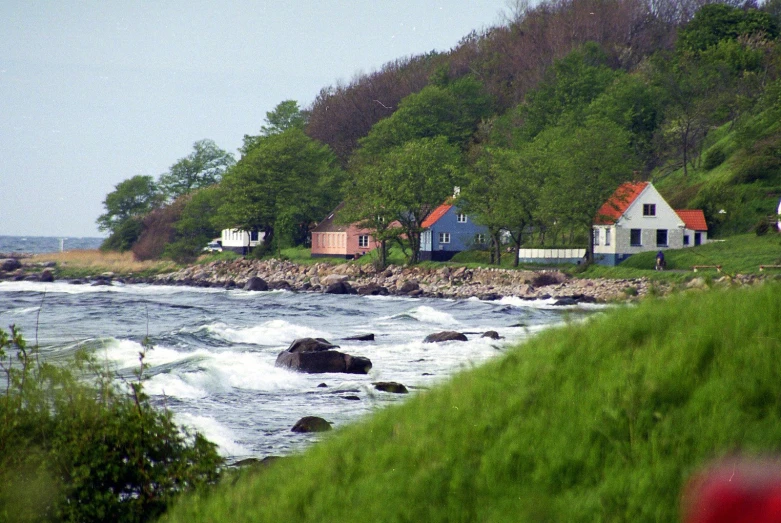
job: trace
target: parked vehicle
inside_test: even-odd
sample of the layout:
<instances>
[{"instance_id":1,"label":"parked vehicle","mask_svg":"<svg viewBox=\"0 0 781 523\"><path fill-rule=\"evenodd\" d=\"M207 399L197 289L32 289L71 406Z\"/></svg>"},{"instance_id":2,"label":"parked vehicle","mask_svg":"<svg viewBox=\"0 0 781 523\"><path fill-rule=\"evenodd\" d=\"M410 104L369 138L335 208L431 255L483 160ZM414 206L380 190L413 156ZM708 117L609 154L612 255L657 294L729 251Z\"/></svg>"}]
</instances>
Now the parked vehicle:
<instances>
[{"instance_id":1,"label":"parked vehicle","mask_svg":"<svg viewBox=\"0 0 781 523\"><path fill-rule=\"evenodd\" d=\"M214 240L210 242L203 249L204 252L222 252L223 250L221 242L218 240Z\"/></svg>"}]
</instances>

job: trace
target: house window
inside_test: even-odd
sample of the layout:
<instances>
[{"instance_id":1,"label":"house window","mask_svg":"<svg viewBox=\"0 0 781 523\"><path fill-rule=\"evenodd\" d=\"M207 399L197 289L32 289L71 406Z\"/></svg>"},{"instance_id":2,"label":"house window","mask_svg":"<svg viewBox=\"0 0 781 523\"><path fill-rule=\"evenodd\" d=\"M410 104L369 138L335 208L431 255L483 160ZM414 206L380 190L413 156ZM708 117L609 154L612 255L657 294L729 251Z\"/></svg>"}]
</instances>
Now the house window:
<instances>
[{"instance_id":1,"label":"house window","mask_svg":"<svg viewBox=\"0 0 781 523\"><path fill-rule=\"evenodd\" d=\"M369 236L367 235L360 235L358 238L358 244L359 248L368 248L369 244Z\"/></svg>"},{"instance_id":2,"label":"house window","mask_svg":"<svg viewBox=\"0 0 781 523\"><path fill-rule=\"evenodd\" d=\"M683 245L686 246L690 245L690 239L689 235L684 235L683 238Z\"/></svg>"},{"instance_id":3,"label":"house window","mask_svg":"<svg viewBox=\"0 0 781 523\"><path fill-rule=\"evenodd\" d=\"M638 247L642 245L641 236L642 238L641 229L630 229L630 246Z\"/></svg>"},{"instance_id":4,"label":"house window","mask_svg":"<svg viewBox=\"0 0 781 523\"><path fill-rule=\"evenodd\" d=\"M450 242L450 233L444 232L440 232L439 235L439 243L444 244L449 244Z\"/></svg>"},{"instance_id":5,"label":"house window","mask_svg":"<svg viewBox=\"0 0 781 523\"><path fill-rule=\"evenodd\" d=\"M258 240L259 234L257 230L254 230L250 232L250 241L253 242L257 242Z\"/></svg>"},{"instance_id":6,"label":"house window","mask_svg":"<svg viewBox=\"0 0 781 523\"><path fill-rule=\"evenodd\" d=\"M643 204L643 216L656 216L656 205L654 204Z\"/></svg>"},{"instance_id":7,"label":"house window","mask_svg":"<svg viewBox=\"0 0 781 523\"><path fill-rule=\"evenodd\" d=\"M606 228L605 231L605 245L608 246L611 244L611 230L610 228Z\"/></svg>"},{"instance_id":8,"label":"house window","mask_svg":"<svg viewBox=\"0 0 781 523\"><path fill-rule=\"evenodd\" d=\"M478 244L482 244L486 243L486 235L481 233L477 233L475 236L475 243Z\"/></svg>"},{"instance_id":9,"label":"house window","mask_svg":"<svg viewBox=\"0 0 781 523\"><path fill-rule=\"evenodd\" d=\"M467 217L465 214L461 213L460 212L457 216L457 222L460 223L466 223L467 221Z\"/></svg>"},{"instance_id":10,"label":"house window","mask_svg":"<svg viewBox=\"0 0 781 523\"><path fill-rule=\"evenodd\" d=\"M598 246L599 245L600 237L600 229L596 228L594 228L592 234L592 242L594 246Z\"/></svg>"},{"instance_id":11,"label":"house window","mask_svg":"<svg viewBox=\"0 0 781 523\"><path fill-rule=\"evenodd\" d=\"M656 243L657 247L668 247L668 230L664 229L657 229L656 234Z\"/></svg>"}]
</instances>

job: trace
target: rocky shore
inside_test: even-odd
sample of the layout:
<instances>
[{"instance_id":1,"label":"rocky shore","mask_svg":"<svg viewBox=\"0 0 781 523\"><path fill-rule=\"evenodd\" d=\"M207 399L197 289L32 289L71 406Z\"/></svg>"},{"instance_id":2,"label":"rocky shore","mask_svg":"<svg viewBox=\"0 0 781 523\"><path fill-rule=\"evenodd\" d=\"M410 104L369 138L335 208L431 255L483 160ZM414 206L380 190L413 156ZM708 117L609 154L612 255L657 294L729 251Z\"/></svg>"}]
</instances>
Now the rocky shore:
<instances>
[{"instance_id":1,"label":"rocky shore","mask_svg":"<svg viewBox=\"0 0 781 523\"><path fill-rule=\"evenodd\" d=\"M341 294L416 296L460 299L474 297L486 300L493 300L508 296L530 299L556 298L561 305L582 302L606 302L633 299L647 295L651 283L645 278L626 280L613 280L603 279L589 280L572 278L557 270L535 271L522 271L492 268L475 269L446 267L436 268L391 266L384 270L376 271L370 266L320 263L306 266L287 261L269 260L237 260L229 262L215 262L187 267L176 272L155 277L153 282L165 284L237 288L252 290L278 289Z\"/></svg>"}]
</instances>

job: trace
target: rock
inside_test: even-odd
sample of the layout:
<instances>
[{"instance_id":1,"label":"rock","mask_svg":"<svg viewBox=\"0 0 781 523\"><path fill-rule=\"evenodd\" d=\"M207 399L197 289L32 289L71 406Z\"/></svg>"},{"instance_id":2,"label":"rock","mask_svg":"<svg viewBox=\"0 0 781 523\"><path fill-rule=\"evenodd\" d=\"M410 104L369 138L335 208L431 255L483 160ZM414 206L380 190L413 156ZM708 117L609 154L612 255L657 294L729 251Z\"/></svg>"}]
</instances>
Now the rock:
<instances>
[{"instance_id":1,"label":"rock","mask_svg":"<svg viewBox=\"0 0 781 523\"><path fill-rule=\"evenodd\" d=\"M341 282L333 283L327 286L324 291L325 294L351 294L355 292L347 282L343 281Z\"/></svg>"},{"instance_id":2,"label":"rock","mask_svg":"<svg viewBox=\"0 0 781 523\"><path fill-rule=\"evenodd\" d=\"M368 334L366 334L353 336L345 338L342 338L346 341L374 341L376 336L372 333Z\"/></svg>"},{"instance_id":3,"label":"rock","mask_svg":"<svg viewBox=\"0 0 781 523\"><path fill-rule=\"evenodd\" d=\"M481 338L489 338L494 340L498 340L503 338L498 334L498 332L492 330L490 331L486 331L486 332L482 334Z\"/></svg>"},{"instance_id":4,"label":"rock","mask_svg":"<svg viewBox=\"0 0 781 523\"><path fill-rule=\"evenodd\" d=\"M349 278L349 276L341 274L330 274L330 275L323 277L320 281L322 285L328 286L337 283L341 283L346 282Z\"/></svg>"},{"instance_id":5,"label":"rock","mask_svg":"<svg viewBox=\"0 0 781 523\"><path fill-rule=\"evenodd\" d=\"M560 297L551 305L556 306L568 306L577 305L578 301L573 297Z\"/></svg>"},{"instance_id":6,"label":"rock","mask_svg":"<svg viewBox=\"0 0 781 523\"><path fill-rule=\"evenodd\" d=\"M244 287L244 291L268 291L268 284L262 279L256 276L248 279Z\"/></svg>"},{"instance_id":7,"label":"rock","mask_svg":"<svg viewBox=\"0 0 781 523\"><path fill-rule=\"evenodd\" d=\"M357 289L357 293L361 295L382 295L384 296L389 294L388 289L382 286L375 282L370 282L370 283Z\"/></svg>"},{"instance_id":8,"label":"rock","mask_svg":"<svg viewBox=\"0 0 781 523\"><path fill-rule=\"evenodd\" d=\"M294 341L289 348L278 355L275 365L306 373L342 373L367 374L372 367L372 363L368 358L351 356L331 349L339 347L323 339L303 338Z\"/></svg>"},{"instance_id":9,"label":"rock","mask_svg":"<svg viewBox=\"0 0 781 523\"><path fill-rule=\"evenodd\" d=\"M310 352L324 351L340 347L335 345L322 338L301 338L293 341L286 351L291 353Z\"/></svg>"},{"instance_id":10,"label":"rock","mask_svg":"<svg viewBox=\"0 0 781 523\"><path fill-rule=\"evenodd\" d=\"M18 269L22 267L21 263L18 259L14 258L8 258L6 259L0 259L0 270L10 272Z\"/></svg>"},{"instance_id":11,"label":"rock","mask_svg":"<svg viewBox=\"0 0 781 523\"><path fill-rule=\"evenodd\" d=\"M415 280L409 280L401 282L401 281L397 283L397 291L401 294L408 294L414 291L419 290L419 283Z\"/></svg>"},{"instance_id":12,"label":"rock","mask_svg":"<svg viewBox=\"0 0 781 523\"><path fill-rule=\"evenodd\" d=\"M353 395L349 395L345 396L340 397L345 400L358 401L360 400L360 397Z\"/></svg>"},{"instance_id":13,"label":"rock","mask_svg":"<svg viewBox=\"0 0 781 523\"><path fill-rule=\"evenodd\" d=\"M323 383L318 384L317 388L327 388L328 386L327 384L323 382Z\"/></svg>"},{"instance_id":14,"label":"rock","mask_svg":"<svg viewBox=\"0 0 781 523\"><path fill-rule=\"evenodd\" d=\"M44 282L54 282L54 275L52 270L47 268L41 272L39 277L39 281Z\"/></svg>"},{"instance_id":15,"label":"rock","mask_svg":"<svg viewBox=\"0 0 781 523\"><path fill-rule=\"evenodd\" d=\"M289 282L285 280L281 280L268 283L268 290L291 290L292 288Z\"/></svg>"},{"instance_id":16,"label":"rock","mask_svg":"<svg viewBox=\"0 0 781 523\"><path fill-rule=\"evenodd\" d=\"M444 331L442 332L436 333L428 335L424 340L424 343L435 343L449 341L468 341L468 338L462 333L454 331Z\"/></svg>"},{"instance_id":17,"label":"rock","mask_svg":"<svg viewBox=\"0 0 781 523\"><path fill-rule=\"evenodd\" d=\"M395 382L375 382L373 384L376 390L392 393L403 394L409 393L407 389L403 384Z\"/></svg>"},{"instance_id":18,"label":"rock","mask_svg":"<svg viewBox=\"0 0 781 523\"><path fill-rule=\"evenodd\" d=\"M112 284L110 280L102 279L98 279L93 282L92 282L91 286L111 286Z\"/></svg>"},{"instance_id":19,"label":"rock","mask_svg":"<svg viewBox=\"0 0 781 523\"><path fill-rule=\"evenodd\" d=\"M316 416L306 416L297 421L290 431L301 433L324 432L332 429L331 424L324 419Z\"/></svg>"}]
</instances>

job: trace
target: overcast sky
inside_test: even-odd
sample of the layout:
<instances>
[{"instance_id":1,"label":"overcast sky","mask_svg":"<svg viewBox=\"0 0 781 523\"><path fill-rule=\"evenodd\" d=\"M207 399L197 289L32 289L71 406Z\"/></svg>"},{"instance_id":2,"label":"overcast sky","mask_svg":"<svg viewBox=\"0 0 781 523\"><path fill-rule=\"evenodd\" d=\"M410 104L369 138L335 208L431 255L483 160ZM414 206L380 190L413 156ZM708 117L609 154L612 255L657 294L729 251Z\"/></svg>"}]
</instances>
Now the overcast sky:
<instances>
[{"instance_id":1,"label":"overcast sky","mask_svg":"<svg viewBox=\"0 0 781 523\"><path fill-rule=\"evenodd\" d=\"M95 220L103 211L102 201L117 183L140 173L157 177L176 161L189 154L195 141L210 137L222 148L235 154L244 134L257 134L267 113L283 100L295 99L305 108L322 88L377 69L392 59L435 50L448 51L468 32L501 23L507 0L314 0L209 2L197 0L122 1L106 0L1 0L0 5L0 235L98 236Z\"/></svg>"}]
</instances>

